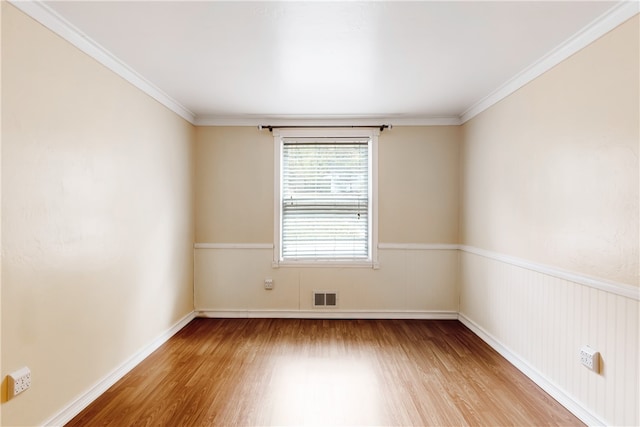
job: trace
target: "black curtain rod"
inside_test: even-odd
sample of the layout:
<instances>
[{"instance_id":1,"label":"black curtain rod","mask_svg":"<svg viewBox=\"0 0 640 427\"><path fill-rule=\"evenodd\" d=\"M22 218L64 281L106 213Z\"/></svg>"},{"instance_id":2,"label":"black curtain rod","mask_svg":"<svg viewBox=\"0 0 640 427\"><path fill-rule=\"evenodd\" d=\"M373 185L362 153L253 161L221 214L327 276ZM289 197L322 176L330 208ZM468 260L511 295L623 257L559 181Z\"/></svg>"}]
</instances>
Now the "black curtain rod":
<instances>
[{"instance_id":1,"label":"black curtain rod","mask_svg":"<svg viewBox=\"0 0 640 427\"><path fill-rule=\"evenodd\" d=\"M291 128L295 129L304 128L378 128L381 132L387 129L392 129L392 125L383 124L379 125L339 125L335 126L329 125L321 125L315 126L311 125L305 126L282 126L260 125L258 127L259 130L268 129L271 133L275 129L284 129Z\"/></svg>"}]
</instances>

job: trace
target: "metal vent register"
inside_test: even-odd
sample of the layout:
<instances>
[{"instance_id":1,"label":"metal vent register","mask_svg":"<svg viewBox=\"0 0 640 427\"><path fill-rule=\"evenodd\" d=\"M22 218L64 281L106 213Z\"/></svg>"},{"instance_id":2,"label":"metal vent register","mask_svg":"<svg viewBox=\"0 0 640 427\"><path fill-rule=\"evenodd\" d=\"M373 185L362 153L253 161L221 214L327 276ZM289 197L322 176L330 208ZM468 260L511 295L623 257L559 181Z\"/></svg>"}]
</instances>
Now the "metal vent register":
<instances>
[{"instance_id":1,"label":"metal vent register","mask_svg":"<svg viewBox=\"0 0 640 427\"><path fill-rule=\"evenodd\" d=\"M337 307L337 292L319 292L313 291L313 307Z\"/></svg>"}]
</instances>

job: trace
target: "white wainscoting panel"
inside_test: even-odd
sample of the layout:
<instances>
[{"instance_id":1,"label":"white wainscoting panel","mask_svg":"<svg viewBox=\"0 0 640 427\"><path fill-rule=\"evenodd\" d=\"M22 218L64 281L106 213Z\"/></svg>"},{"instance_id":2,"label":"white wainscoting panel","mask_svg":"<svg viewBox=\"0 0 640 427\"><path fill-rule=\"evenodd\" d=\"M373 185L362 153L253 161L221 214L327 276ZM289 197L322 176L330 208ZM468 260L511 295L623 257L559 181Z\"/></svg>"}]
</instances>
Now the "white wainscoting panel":
<instances>
[{"instance_id":1,"label":"white wainscoting panel","mask_svg":"<svg viewBox=\"0 0 640 427\"><path fill-rule=\"evenodd\" d=\"M584 408L587 414L580 417L586 422L592 424L604 423L610 425L640 425L639 312L637 299L596 288L467 251L461 251L460 316L482 331L507 352L515 356L536 375L544 379L539 385L549 384L573 401L564 405ZM588 345L600 352L602 367L600 373L595 373L580 365L578 354L582 345Z\"/></svg>"},{"instance_id":2,"label":"white wainscoting panel","mask_svg":"<svg viewBox=\"0 0 640 427\"><path fill-rule=\"evenodd\" d=\"M246 246L199 244L195 246L195 311L201 313L226 313L239 316L274 315L280 312L288 317L297 312L303 317L312 316L314 312L320 313L312 304L313 291L334 291L338 293L338 308L325 309L328 317L361 313L370 316L446 316L454 319L458 310L458 267L459 251L444 249L379 249L380 268L300 267L272 268L273 251L270 247L255 245ZM264 290L264 278L272 278L274 285L273 290Z\"/></svg>"}]
</instances>

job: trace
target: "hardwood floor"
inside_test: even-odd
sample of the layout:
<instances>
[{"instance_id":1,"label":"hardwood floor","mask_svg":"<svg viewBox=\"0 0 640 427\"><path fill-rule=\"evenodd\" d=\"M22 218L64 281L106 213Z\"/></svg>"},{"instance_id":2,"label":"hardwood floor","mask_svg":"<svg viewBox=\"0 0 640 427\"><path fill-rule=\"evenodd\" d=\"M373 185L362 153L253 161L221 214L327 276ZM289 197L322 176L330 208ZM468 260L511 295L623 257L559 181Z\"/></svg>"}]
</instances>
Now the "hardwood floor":
<instances>
[{"instance_id":1,"label":"hardwood floor","mask_svg":"<svg viewBox=\"0 0 640 427\"><path fill-rule=\"evenodd\" d=\"M582 423L460 323L456 321L384 320L220 319L195 319L70 422L66 426L178 426L331 425L424 425L450 426L469 425L495 426L530 425L582 425Z\"/></svg>"}]
</instances>

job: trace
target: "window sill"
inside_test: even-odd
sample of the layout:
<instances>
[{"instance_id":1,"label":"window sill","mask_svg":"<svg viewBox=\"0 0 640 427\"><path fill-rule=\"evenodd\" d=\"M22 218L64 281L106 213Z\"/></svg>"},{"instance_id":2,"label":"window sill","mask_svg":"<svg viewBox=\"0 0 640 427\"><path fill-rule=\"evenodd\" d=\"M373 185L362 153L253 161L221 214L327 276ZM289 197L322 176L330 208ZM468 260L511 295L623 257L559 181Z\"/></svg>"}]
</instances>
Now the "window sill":
<instances>
[{"instance_id":1,"label":"window sill","mask_svg":"<svg viewBox=\"0 0 640 427\"><path fill-rule=\"evenodd\" d=\"M379 269L379 263L369 260L364 261L348 260L343 261L337 260L319 260L315 261L311 260L303 260L299 261L288 260L284 261L273 261L272 266L274 268L288 268L292 267L305 268L366 268Z\"/></svg>"}]
</instances>

